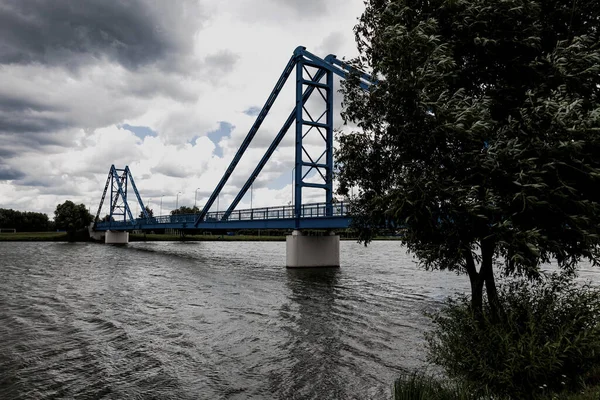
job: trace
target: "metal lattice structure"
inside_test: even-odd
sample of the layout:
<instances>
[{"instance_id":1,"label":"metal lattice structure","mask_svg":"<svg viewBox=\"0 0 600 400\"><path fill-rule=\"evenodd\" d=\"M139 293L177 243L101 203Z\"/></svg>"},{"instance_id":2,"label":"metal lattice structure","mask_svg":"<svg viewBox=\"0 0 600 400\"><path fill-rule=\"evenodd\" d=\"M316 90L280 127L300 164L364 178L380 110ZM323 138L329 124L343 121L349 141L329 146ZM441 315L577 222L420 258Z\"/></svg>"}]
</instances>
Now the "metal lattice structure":
<instances>
[{"instance_id":1,"label":"metal lattice structure","mask_svg":"<svg viewBox=\"0 0 600 400\"><path fill-rule=\"evenodd\" d=\"M296 73L296 105L262 158L234 200L222 216L222 220L227 220L255 180L294 122L296 123L295 138L295 178L294 196L295 216L298 226L301 213L303 188L317 188L325 190L326 205L332 206L333 196L333 100L334 95L333 76L335 74L345 79L352 73L358 75L360 87L367 89L377 81L369 75L354 69L347 64L337 59L334 54L322 59L307 51L305 47L297 47L246 137L220 181L202 210L198 215L195 222L195 227L203 220L244 154L278 96L287 80L295 69ZM311 157L303 144L304 138L314 130L324 139L323 153L318 157ZM307 111L306 103L316 89L324 102L323 111L316 118ZM312 171L316 171L322 179L323 183L311 183L304 180ZM331 216L331 206L327 214ZM307 68L312 68L312 72Z\"/></svg>"},{"instance_id":2,"label":"metal lattice structure","mask_svg":"<svg viewBox=\"0 0 600 400\"><path fill-rule=\"evenodd\" d=\"M119 169L111 165L96 216L95 221L95 226L97 226L102 208L110 186L110 198L109 221L128 223L135 224L135 220L127 200L128 188L130 184L132 188L145 218L149 217L145 207L136 186L132 175L128 166L123 169Z\"/></svg>"},{"instance_id":3,"label":"metal lattice structure","mask_svg":"<svg viewBox=\"0 0 600 400\"><path fill-rule=\"evenodd\" d=\"M224 174L199 214L149 217L139 195L128 167L117 169L113 165L110 170L96 218L97 222L109 185L111 196L110 222L95 223L98 230L115 229L119 230L164 228L187 229L242 229L255 227L268 229L339 228L348 227L347 208L343 203L333 204L333 180L334 162L333 157L334 113L334 74L346 80L351 75L358 77L358 84L366 91L377 82L374 78L337 59L335 55L329 55L323 59L309 52L303 47L297 47L247 135ZM294 123L295 123L294 206L282 206L251 210L235 211L238 205ZM208 212L212 206L248 148L288 79L295 72L296 77L295 90L295 106L263 156L225 212ZM127 202L127 189L129 182L133 188L145 217L134 220ZM304 188L325 190L325 203L303 204L302 200ZM305 144L308 135L317 135L322 138L322 150L317 156L310 154ZM317 105L317 109L309 113L308 100ZM312 182L307 179L311 173L319 182ZM318 98L310 100L315 93ZM113 216L123 218L116 221Z\"/></svg>"}]
</instances>

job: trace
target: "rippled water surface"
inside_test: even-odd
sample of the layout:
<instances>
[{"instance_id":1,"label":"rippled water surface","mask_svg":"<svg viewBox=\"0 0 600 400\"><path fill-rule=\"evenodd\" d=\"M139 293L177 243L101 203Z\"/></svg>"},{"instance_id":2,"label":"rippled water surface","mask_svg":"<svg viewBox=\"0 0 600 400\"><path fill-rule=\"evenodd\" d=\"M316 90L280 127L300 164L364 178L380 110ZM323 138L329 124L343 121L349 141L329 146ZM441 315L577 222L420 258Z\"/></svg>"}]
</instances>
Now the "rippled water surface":
<instances>
[{"instance_id":1,"label":"rippled water surface","mask_svg":"<svg viewBox=\"0 0 600 400\"><path fill-rule=\"evenodd\" d=\"M424 364L423 333L427 328L427 319L422 315L449 294L468 289L467 277L441 272L420 271L398 242L374 242L367 248L352 242L341 242L342 268L322 270L286 270L284 242L258 242L133 243L123 247L90 244L42 243L0 243L0 399L74 398L241 399L390 399L391 385L400 372Z\"/></svg>"}]
</instances>

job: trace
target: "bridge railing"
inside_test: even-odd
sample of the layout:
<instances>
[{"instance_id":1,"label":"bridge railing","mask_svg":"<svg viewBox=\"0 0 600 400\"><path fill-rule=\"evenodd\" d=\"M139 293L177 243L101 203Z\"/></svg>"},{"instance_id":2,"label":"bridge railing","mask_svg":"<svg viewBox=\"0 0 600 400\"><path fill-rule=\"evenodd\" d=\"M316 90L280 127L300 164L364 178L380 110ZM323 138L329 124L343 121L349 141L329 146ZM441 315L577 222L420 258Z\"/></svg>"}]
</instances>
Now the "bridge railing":
<instances>
[{"instance_id":1,"label":"bridge railing","mask_svg":"<svg viewBox=\"0 0 600 400\"><path fill-rule=\"evenodd\" d=\"M231 213L227 219L223 219L225 211L212 212L207 213L204 222L211 222L245 221L260 220L283 219L294 219L294 206L290 205L287 206L279 206L249 209L237 210ZM101 222L97 223L97 228L106 229L113 227L121 227L129 225L135 226L144 225L179 224L193 224L198 214L176 214L145 218L139 218L133 221L123 221ZM348 215L348 206L343 202L331 204L322 203L304 204L301 208L301 218L311 218L342 217Z\"/></svg>"}]
</instances>

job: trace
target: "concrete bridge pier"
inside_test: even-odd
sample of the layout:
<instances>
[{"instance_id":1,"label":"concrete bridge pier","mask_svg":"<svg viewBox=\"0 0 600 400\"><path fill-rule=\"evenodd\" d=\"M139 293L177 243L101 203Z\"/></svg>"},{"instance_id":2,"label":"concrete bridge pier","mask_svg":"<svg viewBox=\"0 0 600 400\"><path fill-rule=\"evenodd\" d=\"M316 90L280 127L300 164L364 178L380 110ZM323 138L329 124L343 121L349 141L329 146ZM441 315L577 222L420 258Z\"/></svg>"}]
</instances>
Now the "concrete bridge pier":
<instances>
[{"instance_id":1,"label":"concrete bridge pier","mask_svg":"<svg viewBox=\"0 0 600 400\"><path fill-rule=\"evenodd\" d=\"M325 235L319 236L304 236L300 230L294 230L291 235L286 236L286 264L287 268L324 267L340 267L340 237L333 232L329 232Z\"/></svg>"},{"instance_id":2,"label":"concrete bridge pier","mask_svg":"<svg viewBox=\"0 0 600 400\"><path fill-rule=\"evenodd\" d=\"M129 232L116 231L112 231L108 230L105 234L105 244L127 244L129 241Z\"/></svg>"}]
</instances>

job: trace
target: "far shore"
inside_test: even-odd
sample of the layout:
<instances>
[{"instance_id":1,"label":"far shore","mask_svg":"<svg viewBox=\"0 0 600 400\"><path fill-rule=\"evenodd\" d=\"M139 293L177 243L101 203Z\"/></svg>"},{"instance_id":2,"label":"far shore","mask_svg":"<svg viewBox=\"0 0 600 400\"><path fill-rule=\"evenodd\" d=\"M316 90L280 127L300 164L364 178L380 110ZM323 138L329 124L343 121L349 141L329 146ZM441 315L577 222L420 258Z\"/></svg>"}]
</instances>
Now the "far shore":
<instances>
[{"instance_id":1,"label":"far shore","mask_svg":"<svg viewBox=\"0 0 600 400\"><path fill-rule=\"evenodd\" d=\"M262 241L285 241L287 237L279 235L277 236L261 235L228 235L224 234L202 235L189 235L159 234L146 234L132 233L129 238L131 242L158 241ZM15 233L0 233L0 242L68 242L68 236L66 232L19 232ZM378 237L374 240L398 240L398 237L385 236L387 237ZM346 237L342 237L341 240L349 240L356 241L356 238Z\"/></svg>"}]
</instances>

